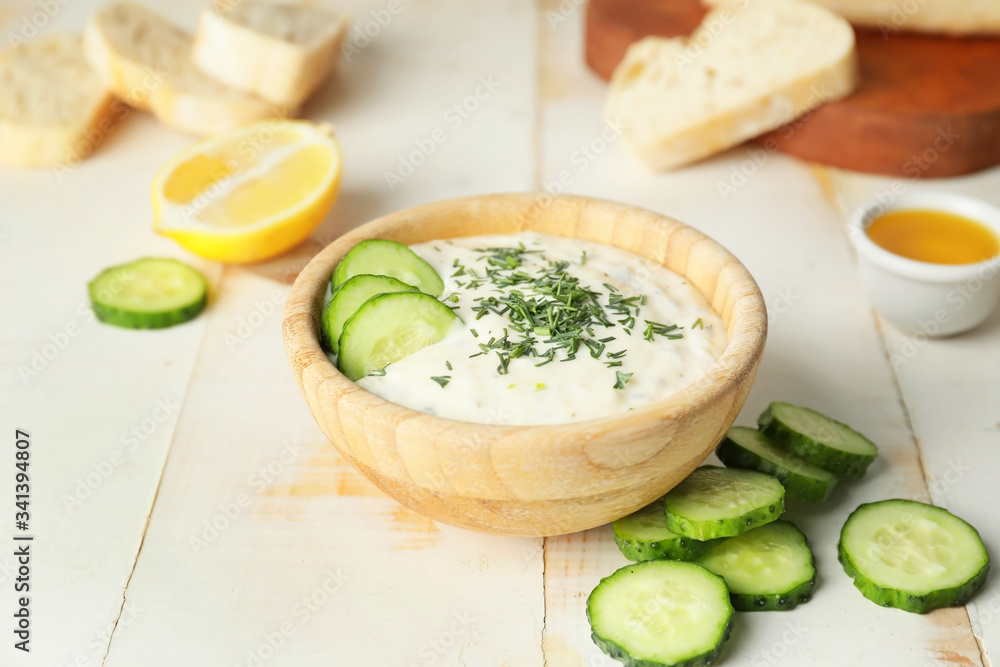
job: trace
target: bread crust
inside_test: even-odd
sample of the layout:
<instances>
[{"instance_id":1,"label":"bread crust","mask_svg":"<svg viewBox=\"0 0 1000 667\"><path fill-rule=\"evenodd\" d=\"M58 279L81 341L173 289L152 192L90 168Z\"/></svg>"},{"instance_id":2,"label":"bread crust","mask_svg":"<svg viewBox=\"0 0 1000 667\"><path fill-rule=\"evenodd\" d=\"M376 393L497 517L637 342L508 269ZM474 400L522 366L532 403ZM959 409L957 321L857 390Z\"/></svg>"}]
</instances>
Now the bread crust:
<instances>
[{"instance_id":1,"label":"bread crust","mask_svg":"<svg viewBox=\"0 0 1000 667\"><path fill-rule=\"evenodd\" d=\"M646 38L632 45L613 75L605 111L606 120L624 126L623 135L629 148L652 170L667 170L690 164L790 122L826 102L848 95L859 83L853 31L844 20L824 9L792 0L758 0L741 8L717 7L689 38ZM808 54L809 38L780 40L784 30L804 30L807 24L819 22L817 40L827 52ZM775 59L789 64L779 75L773 67ZM785 25L775 15L769 12L785 12ZM769 50L770 63L758 60Z\"/></svg>"},{"instance_id":2,"label":"bread crust","mask_svg":"<svg viewBox=\"0 0 1000 667\"><path fill-rule=\"evenodd\" d=\"M6 98L0 106L0 163L21 167L71 167L91 154L116 127L123 114L119 113L120 103L94 72L83 62L81 37L73 34L57 34L37 38L15 50L10 49L0 55L0 93Z\"/></svg>"},{"instance_id":3,"label":"bread crust","mask_svg":"<svg viewBox=\"0 0 1000 667\"><path fill-rule=\"evenodd\" d=\"M232 87L257 96L279 106L297 108L318 88L336 66L340 45L347 27L347 19L315 8L268 5L245 0L229 12L205 7L201 12L192 52L192 60L202 71ZM296 34L295 25L314 24L309 34ZM285 32L274 28L283 25L289 26Z\"/></svg>"},{"instance_id":4,"label":"bread crust","mask_svg":"<svg viewBox=\"0 0 1000 667\"><path fill-rule=\"evenodd\" d=\"M85 29L85 53L88 61L114 91L133 107L152 111L164 125L200 136L205 136L253 122L293 114L294 110L276 106L252 95L233 89L201 72L190 61L192 37L158 15L139 5L123 2L103 7L92 15Z\"/></svg>"}]
</instances>

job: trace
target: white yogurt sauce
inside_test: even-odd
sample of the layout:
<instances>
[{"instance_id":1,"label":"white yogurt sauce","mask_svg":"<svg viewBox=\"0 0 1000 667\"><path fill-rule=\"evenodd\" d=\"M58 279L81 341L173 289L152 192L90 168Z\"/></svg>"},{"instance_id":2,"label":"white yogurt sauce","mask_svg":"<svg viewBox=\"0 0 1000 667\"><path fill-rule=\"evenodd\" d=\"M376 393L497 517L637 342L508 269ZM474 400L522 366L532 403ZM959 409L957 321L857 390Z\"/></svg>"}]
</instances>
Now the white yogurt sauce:
<instances>
[{"instance_id":1,"label":"white yogurt sauce","mask_svg":"<svg viewBox=\"0 0 1000 667\"><path fill-rule=\"evenodd\" d=\"M470 422L512 425L554 424L590 419L624 412L664 398L698 379L721 355L727 343L726 327L701 294L682 277L655 263L621 249L587 241L529 233L471 237L413 245L412 249L434 267L446 284L442 298L460 317L445 339L386 367L384 375L361 378L357 384L389 401L429 414ZM502 297L511 290L519 290L527 301L533 296L532 283L500 288L487 275L489 248L518 248L519 242L527 252L516 254L517 267L504 266L497 275L523 272L535 277L555 270L550 262L569 263L555 268L580 280L579 285L593 291L612 326L592 325L593 336L585 332L581 336L597 341L611 337L595 359L586 344L580 344L574 359L567 359L567 348L556 349L549 364L544 356L521 356L509 359L504 373L498 347L473 357L493 339L502 339L505 328L511 345L532 335L534 351L541 355L554 345L543 332L515 332L510 316L488 311L477 320L483 298ZM645 295L644 306L633 300L629 313L635 319L629 335L627 316L609 309L609 287L613 286L623 298ZM665 333L673 337L654 333L650 342L644 336L647 321L679 327Z\"/></svg>"}]
</instances>

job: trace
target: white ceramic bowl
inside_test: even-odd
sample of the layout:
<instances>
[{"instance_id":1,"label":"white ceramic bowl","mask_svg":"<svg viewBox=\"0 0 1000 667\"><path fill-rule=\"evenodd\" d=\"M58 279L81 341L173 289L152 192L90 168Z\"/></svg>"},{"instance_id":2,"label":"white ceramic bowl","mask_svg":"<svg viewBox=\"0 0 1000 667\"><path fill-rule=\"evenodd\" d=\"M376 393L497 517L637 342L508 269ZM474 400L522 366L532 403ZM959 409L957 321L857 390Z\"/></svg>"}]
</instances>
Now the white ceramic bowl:
<instances>
[{"instance_id":1,"label":"white ceramic bowl","mask_svg":"<svg viewBox=\"0 0 1000 667\"><path fill-rule=\"evenodd\" d=\"M874 202L856 212L849 222L849 234L858 254L861 278L872 306L884 317L907 333L922 333L929 337L947 336L969 330L986 320L1000 300L1000 256L974 264L950 265L929 263L912 260L892 253L875 244L865 231L874 219L889 211L914 209L935 210L960 215L986 225L1000 238L1000 209L983 201L958 194L924 192L903 194L890 203Z\"/></svg>"}]
</instances>

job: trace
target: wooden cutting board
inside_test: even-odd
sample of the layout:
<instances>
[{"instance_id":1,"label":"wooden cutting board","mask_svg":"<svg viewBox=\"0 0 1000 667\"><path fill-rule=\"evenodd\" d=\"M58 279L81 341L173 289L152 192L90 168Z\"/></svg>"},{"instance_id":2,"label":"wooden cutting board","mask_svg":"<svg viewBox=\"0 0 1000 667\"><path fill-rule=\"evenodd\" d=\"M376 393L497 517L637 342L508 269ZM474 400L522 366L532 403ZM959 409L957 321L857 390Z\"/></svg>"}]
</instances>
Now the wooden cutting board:
<instances>
[{"instance_id":1,"label":"wooden cutting board","mask_svg":"<svg viewBox=\"0 0 1000 667\"><path fill-rule=\"evenodd\" d=\"M762 137L758 141L773 140L781 151L814 162L857 171L915 178L949 177L975 172L1000 164L1000 39L962 39L902 33L883 35L881 31L856 28L862 84L852 96L825 105L792 124ZM590 0L587 8L585 52L587 65L601 77L608 80L630 43L649 35L672 37L690 34L707 12L698 0Z\"/></svg>"}]
</instances>

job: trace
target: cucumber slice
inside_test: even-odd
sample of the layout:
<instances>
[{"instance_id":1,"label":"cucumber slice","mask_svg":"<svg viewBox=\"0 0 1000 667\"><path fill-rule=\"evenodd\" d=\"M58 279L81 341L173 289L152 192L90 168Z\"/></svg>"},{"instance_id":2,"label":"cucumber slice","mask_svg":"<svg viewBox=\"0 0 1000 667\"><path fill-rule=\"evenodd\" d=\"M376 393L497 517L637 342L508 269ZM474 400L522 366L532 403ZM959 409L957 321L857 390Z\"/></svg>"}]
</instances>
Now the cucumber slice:
<instances>
[{"instance_id":1,"label":"cucumber slice","mask_svg":"<svg viewBox=\"0 0 1000 667\"><path fill-rule=\"evenodd\" d=\"M457 318L453 311L434 297L420 292L395 292L373 297L364 302L344 326L339 345L338 367L350 380L356 380L443 339Z\"/></svg>"},{"instance_id":2,"label":"cucumber slice","mask_svg":"<svg viewBox=\"0 0 1000 667\"><path fill-rule=\"evenodd\" d=\"M339 339L345 323L365 301L377 294L399 292L417 292L417 289L391 277L379 275L360 274L350 278L341 285L333 295L323 312L322 319L322 341L334 355L339 351Z\"/></svg>"},{"instance_id":3,"label":"cucumber slice","mask_svg":"<svg viewBox=\"0 0 1000 667\"><path fill-rule=\"evenodd\" d=\"M703 465L665 495L666 520L668 529L680 535L702 541L722 537L732 537L777 519L784 510L784 487L775 477L754 471Z\"/></svg>"},{"instance_id":4,"label":"cucumber slice","mask_svg":"<svg viewBox=\"0 0 1000 667\"><path fill-rule=\"evenodd\" d=\"M700 541L678 535L670 531L667 527L663 498L627 516L612 522L612 528L616 543L624 556L633 561L657 560L661 559L678 560L694 560L722 541L718 540Z\"/></svg>"},{"instance_id":5,"label":"cucumber slice","mask_svg":"<svg viewBox=\"0 0 1000 667\"><path fill-rule=\"evenodd\" d=\"M863 477L868 466L879 454L876 445L860 434L847 426L811 409L780 402L771 403L758 419L759 429L779 446L793 453L814 465L834 473L841 477Z\"/></svg>"},{"instance_id":6,"label":"cucumber slice","mask_svg":"<svg viewBox=\"0 0 1000 667\"><path fill-rule=\"evenodd\" d=\"M848 518L842 530L838 549L840 561L860 592L876 604L922 614L941 607L958 606L967 602L984 584L989 568L990 560L979 534L974 527L942 508L914 501L895 499L860 505Z\"/></svg>"},{"instance_id":7,"label":"cucumber slice","mask_svg":"<svg viewBox=\"0 0 1000 667\"><path fill-rule=\"evenodd\" d=\"M120 327L135 329L152 329L165 328L191 320L203 310L207 302L207 283L201 273L184 263L169 258L143 258L104 270L87 285L93 310L100 321Z\"/></svg>"},{"instance_id":8,"label":"cucumber slice","mask_svg":"<svg viewBox=\"0 0 1000 667\"><path fill-rule=\"evenodd\" d=\"M439 296L444 290L443 280L430 265L405 245L398 242L378 239L369 239L359 243L352 248L335 268L331 281L334 290L355 275L366 274L382 275L395 278L424 292L433 296Z\"/></svg>"},{"instance_id":9,"label":"cucumber slice","mask_svg":"<svg viewBox=\"0 0 1000 667\"><path fill-rule=\"evenodd\" d=\"M745 427L732 427L716 450L717 457L728 467L754 470L774 476L785 486L787 496L811 502L821 502L828 499L839 478L834 474L810 464L803 459L778 447L768 438L756 429Z\"/></svg>"},{"instance_id":10,"label":"cucumber slice","mask_svg":"<svg viewBox=\"0 0 1000 667\"><path fill-rule=\"evenodd\" d=\"M710 571L726 579L734 609L742 611L788 610L810 599L815 585L816 573L813 554L808 545L805 535L790 521L778 520L727 540L707 554L695 561Z\"/></svg>"},{"instance_id":11,"label":"cucumber slice","mask_svg":"<svg viewBox=\"0 0 1000 667\"><path fill-rule=\"evenodd\" d=\"M587 614L595 644L608 655L630 667L700 667L715 664L732 629L734 612L724 580L696 564L678 561L658 560L632 564L622 568L602 580L589 596L587 603Z\"/></svg>"}]
</instances>

